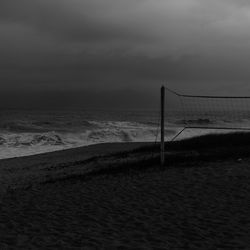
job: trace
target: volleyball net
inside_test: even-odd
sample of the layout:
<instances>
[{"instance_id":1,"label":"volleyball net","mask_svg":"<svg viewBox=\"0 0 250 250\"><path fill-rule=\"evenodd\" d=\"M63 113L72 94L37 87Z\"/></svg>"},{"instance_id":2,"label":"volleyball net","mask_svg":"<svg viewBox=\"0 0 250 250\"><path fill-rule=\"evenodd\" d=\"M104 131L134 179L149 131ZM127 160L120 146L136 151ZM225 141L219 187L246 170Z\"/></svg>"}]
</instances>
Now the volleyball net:
<instances>
[{"instance_id":1,"label":"volleyball net","mask_svg":"<svg viewBox=\"0 0 250 250\"><path fill-rule=\"evenodd\" d=\"M189 128L217 129L238 130L250 130L250 96L241 97L231 96L210 96L188 95L178 93L166 87L165 88L165 119L167 126L171 126Z\"/></svg>"}]
</instances>

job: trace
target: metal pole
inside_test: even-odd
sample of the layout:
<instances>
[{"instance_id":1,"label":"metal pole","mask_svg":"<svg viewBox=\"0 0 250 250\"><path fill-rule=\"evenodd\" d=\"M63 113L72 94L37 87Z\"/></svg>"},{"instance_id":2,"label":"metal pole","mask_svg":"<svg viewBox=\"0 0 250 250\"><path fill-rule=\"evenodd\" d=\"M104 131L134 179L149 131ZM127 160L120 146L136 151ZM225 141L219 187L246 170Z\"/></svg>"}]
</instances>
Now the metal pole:
<instances>
[{"instance_id":1,"label":"metal pole","mask_svg":"<svg viewBox=\"0 0 250 250\"><path fill-rule=\"evenodd\" d=\"M164 138L165 140L165 120L164 122L165 114L165 88L163 85L161 88L161 166L164 166L165 158L165 143Z\"/></svg>"}]
</instances>

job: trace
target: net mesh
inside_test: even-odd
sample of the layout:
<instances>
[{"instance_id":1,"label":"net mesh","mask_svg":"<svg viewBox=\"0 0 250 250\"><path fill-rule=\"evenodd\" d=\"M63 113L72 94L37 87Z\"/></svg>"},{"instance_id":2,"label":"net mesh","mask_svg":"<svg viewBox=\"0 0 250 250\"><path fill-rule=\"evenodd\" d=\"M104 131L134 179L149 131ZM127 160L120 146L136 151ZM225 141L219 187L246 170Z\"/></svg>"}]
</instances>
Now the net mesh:
<instances>
[{"instance_id":1,"label":"net mesh","mask_svg":"<svg viewBox=\"0 0 250 250\"><path fill-rule=\"evenodd\" d=\"M165 103L166 111L166 121L168 126L173 127L200 128L208 128L229 129L233 129L250 130L250 97L219 96L202 96L182 95L171 90L166 87L166 105Z\"/></svg>"}]
</instances>

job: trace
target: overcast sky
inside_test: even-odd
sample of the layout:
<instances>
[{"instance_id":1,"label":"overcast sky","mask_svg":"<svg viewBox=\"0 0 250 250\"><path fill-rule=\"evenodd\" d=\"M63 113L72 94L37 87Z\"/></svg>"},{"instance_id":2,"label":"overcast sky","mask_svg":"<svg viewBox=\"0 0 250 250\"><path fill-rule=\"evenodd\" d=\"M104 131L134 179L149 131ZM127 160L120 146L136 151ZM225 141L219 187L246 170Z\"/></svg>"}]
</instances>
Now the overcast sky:
<instances>
[{"instance_id":1,"label":"overcast sky","mask_svg":"<svg viewBox=\"0 0 250 250\"><path fill-rule=\"evenodd\" d=\"M250 94L250 2L245 0L113 0L0 0L0 89L2 93L45 92L98 92L140 93L142 88L146 96L153 91L157 91L163 81L167 82L170 87L183 93L224 94Z\"/></svg>"}]
</instances>

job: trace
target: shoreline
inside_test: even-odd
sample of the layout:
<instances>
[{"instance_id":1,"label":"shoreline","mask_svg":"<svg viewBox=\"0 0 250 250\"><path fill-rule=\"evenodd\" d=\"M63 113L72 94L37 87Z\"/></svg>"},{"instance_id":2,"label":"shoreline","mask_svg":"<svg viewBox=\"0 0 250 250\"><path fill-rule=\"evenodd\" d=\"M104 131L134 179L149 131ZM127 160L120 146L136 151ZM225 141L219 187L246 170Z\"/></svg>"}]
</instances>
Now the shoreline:
<instances>
[{"instance_id":1,"label":"shoreline","mask_svg":"<svg viewBox=\"0 0 250 250\"><path fill-rule=\"evenodd\" d=\"M168 144L167 160L165 168L159 167L159 154L158 149L147 143L129 143L101 144L87 147L0 161L1 192L0 207L0 249L141 249L227 249L249 249L250 213L249 207L250 201L250 153L249 135L238 135L212 136Z\"/></svg>"},{"instance_id":2,"label":"shoreline","mask_svg":"<svg viewBox=\"0 0 250 250\"><path fill-rule=\"evenodd\" d=\"M12 157L8 158L4 158L0 159L0 163L3 161L7 160L22 159L30 157L36 157L36 158L40 156L50 155L52 156L57 154L61 154L61 153L66 151L67 155L72 153L75 154L74 150L75 151L85 151L85 148L87 152L89 147L90 149L91 147L91 151L95 151L100 148L103 150L107 151L107 153L114 151L115 152L116 151L114 147L118 146L118 151L123 149L120 147L124 147L126 151L127 150L142 147L149 145L156 144L153 142L105 142L101 143L98 143L81 146L66 148L45 152L35 154L19 156Z\"/></svg>"},{"instance_id":3,"label":"shoreline","mask_svg":"<svg viewBox=\"0 0 250 250\"><path fill-rule=\"evenodd\" d=\"M43 150L38 153L26 153L16 156L12 156L5 158L0 158L0 162L3 160L18 159L16 158L34 157L41 155L49 154L53 154L57 152L66 151L72 150L73 151L76 149L83 149L89 147L97 147L95 146L106 144L104 145L119 144L125 144L123 145L130 144L136 144L144 146L142 145L146 144L152 144L155 142L139 142L141 141L136 142L130 141L132 142L108 142L94 143L86 145L70 147L61 148L57 148L52 150L45 151Z\"/></svg>"},{"instance_id":4,"label":"shoreline","mask_svg":"<svg viewBox=\"0 0 250 250\"><path fill-rule=\"evenodd\" d=\"M68 149L28 156L18 157L0 160L0 199L7 190L13 190L25 187L29 187L37 183L43 183L63 179L70 178L70 176L80 176L102 170L108 172L113 168L118 169L124 167L129 169L143 164L148 166L152 165L156 165L160 166L159 144L144 142L130 142L124 143L103 143ZM181 165L185 166L193 162L202 162L207 161L212 162L250 157L249 153L250 149L250 134L242 133L233 133L235 134L209 135L188 139L182 141L166 142L166 166Z\"/></svg>"}]
</instances>

